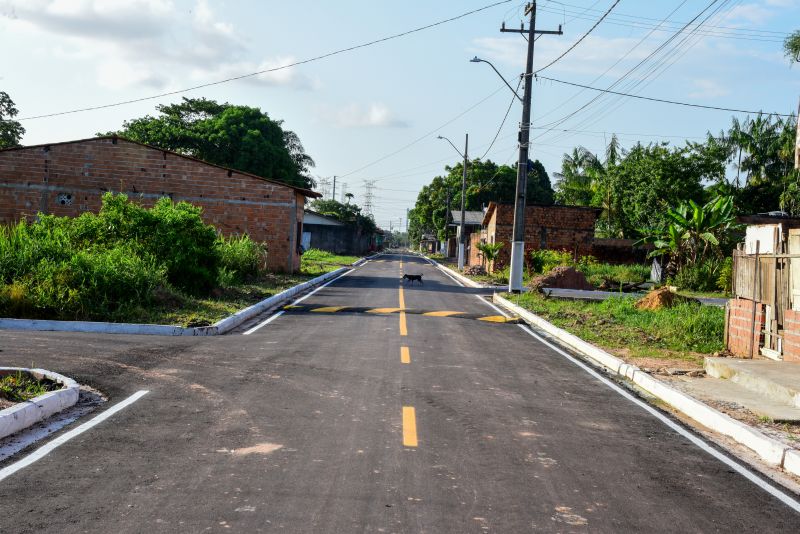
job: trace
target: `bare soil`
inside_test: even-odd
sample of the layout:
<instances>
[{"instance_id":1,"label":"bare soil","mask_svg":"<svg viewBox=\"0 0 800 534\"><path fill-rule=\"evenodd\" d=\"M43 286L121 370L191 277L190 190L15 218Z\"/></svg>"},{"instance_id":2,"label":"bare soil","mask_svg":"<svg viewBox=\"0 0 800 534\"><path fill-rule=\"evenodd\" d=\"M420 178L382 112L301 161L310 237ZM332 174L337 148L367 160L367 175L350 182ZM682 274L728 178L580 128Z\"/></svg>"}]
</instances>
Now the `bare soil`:
<instances>
[{"instance_id":1,"label":"bare soil","mask_svg":"<svg viewBox=\"0 0 800 534\"><path fill-rule=\"evenodd\" d=\"M656 310L664 308L670 308L679 303L692 302L699 304L701 303L696 299L676 294L666 287L664 287L651 291L636 303L636 309L647 310Z\"/></svg>"}]
</instances>

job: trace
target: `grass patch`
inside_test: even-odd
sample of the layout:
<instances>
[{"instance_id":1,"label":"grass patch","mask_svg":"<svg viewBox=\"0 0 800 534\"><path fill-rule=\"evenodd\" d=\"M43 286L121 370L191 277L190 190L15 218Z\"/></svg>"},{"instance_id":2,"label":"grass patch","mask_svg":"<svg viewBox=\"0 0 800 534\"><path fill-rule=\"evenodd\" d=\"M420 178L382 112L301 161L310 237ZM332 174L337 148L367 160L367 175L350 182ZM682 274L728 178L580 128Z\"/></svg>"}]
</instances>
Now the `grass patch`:
<instances>
[{"instance_id":1,"label":"grass patch","mask_svg":"<svg viewBox=\"0 0 800 534\"><path fill-rule=\"evenodd\" d=\"M338 255L317 249L309 249L302 254L301 259L301 272L306 275L317 276L333 271L344 266L348 266L360 258L357 256Z\"/></svg>"},{"instance_id":2,"label":"grass patch","mask_svg":"<svg viewBox=\"0 0 800 534\"><path fill-rule=\"evenodd\" d=\"M630 297L611 298L600 302L591 302L548 299L537 293L527 293L520 295L503 295L521 306L541 316L557 326L574 334L589 342L627 358L679 359L701 364L703 357L723 349L724 319L724 309L693 304L680 304L672 308L652 311L636 309L634 305L636 300Z\"/></svg>"},{"instance_id":3,"label":"grass patch","mask_svg":"<svg viewBox=\"0 0 800 534\"><path fill-rule=\"evenodd\" d=\"M49 391L61 389L61 385L49 380L39 380L28 373L20 371L15 373L0 376L0 398L16 403L26 401L32 399Z\"/></svg>"}]
</instances>

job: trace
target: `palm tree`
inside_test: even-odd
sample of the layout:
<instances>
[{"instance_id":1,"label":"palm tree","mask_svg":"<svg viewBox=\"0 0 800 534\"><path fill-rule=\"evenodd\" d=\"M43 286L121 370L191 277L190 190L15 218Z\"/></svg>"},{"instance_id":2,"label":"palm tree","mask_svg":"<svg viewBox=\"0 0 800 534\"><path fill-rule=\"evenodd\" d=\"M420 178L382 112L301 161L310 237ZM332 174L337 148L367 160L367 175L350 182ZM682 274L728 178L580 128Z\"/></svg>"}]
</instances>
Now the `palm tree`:
<instances>
[{"instance_id":1,"label":"palm tree","mask_svg":"<svg viewBox=\"0 0 800 534\"><path fill-rule=\"evenodd\" d=\"M478 243L476 246L482 253L487 270L491 271L493 264L497 258L501 249L505 245L501 241L496 243Z\"/></svg>"}]
</instances>

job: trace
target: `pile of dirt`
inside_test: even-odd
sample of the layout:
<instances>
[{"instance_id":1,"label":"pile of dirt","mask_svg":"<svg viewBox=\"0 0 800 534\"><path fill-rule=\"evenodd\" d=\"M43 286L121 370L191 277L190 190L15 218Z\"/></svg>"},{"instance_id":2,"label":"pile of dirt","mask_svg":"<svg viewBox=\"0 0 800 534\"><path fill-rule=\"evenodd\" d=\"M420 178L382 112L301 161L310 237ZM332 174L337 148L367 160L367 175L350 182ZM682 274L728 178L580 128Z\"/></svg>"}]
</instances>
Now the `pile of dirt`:
<instances>
[{"instance_id":1,"label":"pile of dirt","mask_svg":"<svg viewBox=\"0 0 800 534\"><path fill-rule=\"evenodd\" d=\"M464 268L463 273L466 275L471 276L486 275L487 273L486 269L483 266L480 265L476 266L469 266Z\"/></svg>"},{"instance_id":2,"label":"pile of dirt","mask_svg":"<svg viewBox=\"0 0 800 534\"><path fill-rule=\"evenodd\" d=\"M635 305L637 309L644 310L656 310L664 308L670 308L681 303L693 303L700 304L700 302L696 299L679 295L671 291L668 287L663 287L650 292L638 301Z\"/></svg>"},{"instance_id":3,"label":"pile of dirt","mask_svg":"<svg viewBox=\"0 0 800 534\"><path fill-rule=\"evenodd\" d=\"M554 268L547 274L538 276L532 279L529 285L533 290L540 290L544 288L575 289L582 290L593 290L594 288L587 280L583 273L570 266L560 266Z\"/></svg>"}]
</instances>

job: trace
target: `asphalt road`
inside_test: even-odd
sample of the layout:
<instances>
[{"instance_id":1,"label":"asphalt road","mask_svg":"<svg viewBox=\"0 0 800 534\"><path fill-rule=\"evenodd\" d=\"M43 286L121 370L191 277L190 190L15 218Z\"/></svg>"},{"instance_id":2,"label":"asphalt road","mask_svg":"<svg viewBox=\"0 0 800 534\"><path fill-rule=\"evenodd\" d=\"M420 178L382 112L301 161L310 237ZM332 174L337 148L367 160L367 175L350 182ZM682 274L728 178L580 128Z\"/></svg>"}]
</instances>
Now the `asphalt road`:
<instances>
[{"instance_id":1,"label":"asphalt road","mask_svg":"<svg viewBox=\"0 0 800 534\"><path fill-rule=\"evenodd\" d=\"M304 307L286 313L251 334L208 338L166 338L53 333L0 332L0 360L3 364L48 367L108 393L110 407L142 389L151 393L0 482L0 532L11 532L367 532L450 533L491 532L798 532L800 515L553 350L535 340L516 325L480 320L498 314L468 290L416 257L383 256L383 261L372 261L303 300ZM400 272L424 275L424 284L403 285L401 306ZM467 317L431 315L424 312L464 312ZM7 468L30 451L0 464ZM416 312L400 314L400 306Z\"/></svg>"}]
</instances>

